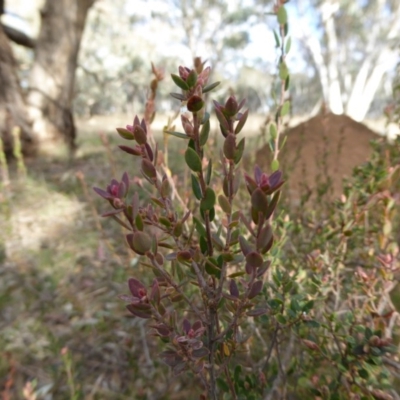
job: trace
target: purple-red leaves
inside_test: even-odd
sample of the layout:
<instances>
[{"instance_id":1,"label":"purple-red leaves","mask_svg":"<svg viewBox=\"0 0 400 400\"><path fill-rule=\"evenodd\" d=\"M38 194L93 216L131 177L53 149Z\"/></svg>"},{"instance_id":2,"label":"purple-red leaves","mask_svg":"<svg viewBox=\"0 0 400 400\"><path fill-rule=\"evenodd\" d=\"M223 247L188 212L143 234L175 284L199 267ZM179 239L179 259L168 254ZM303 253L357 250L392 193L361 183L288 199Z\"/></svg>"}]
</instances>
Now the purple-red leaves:
<instances>
[{"instance_id":1,"label":"purple-red leaves","mask_svg":"<svg viewBox=\"0 0 400 400\"><path fill-rule=\"evenodd\" d=\"M247 256L252 250L252 248L250 244L243 236L239 236L239 242L241 250L244 256Z\"/></svg>"},{"instance_id":2,"label":"purple-red leaves","mask_svg":"<svg viewBox=\"0 0 400 400\"><path fill-rule=\"evenodd\" d=\"M134 278L129 278L128 283L129 289L134 299L136 299L142 301L146 298L147 294L147 290L143 284L138 280Z\"/></svg>"},{"instance_id":3,"label":"purple-red leaves","mask_svg":"<svg viewBox=\"0 0 400 400\"><path fill-rule=\"evenodd\" d=\"M252 285L250 290L248 294L248 298L251 299L258 295L261 291L262 289L263 283L260 279L259 281L255 281Z\"/></svg>"},{"instance_id":4,"label":"purple-red leaves","mask_svg":"<svg viewBox=\"0 0 400 400\"><path fill-rule=\"evenodd\" d=\"M226 118L222 112L221 107L215 100L214 102L216 115L218 120L220 124L221 131L225 137L228 135L230 128L228 120Z\"/></svg>"},{"instance_id":5,"label":"purple-red leaves","mask_svg":"<svg viewBox=\"0 0 400 400\"><path fill-rule=\"evenodd\" d=\"M234 134L229 133L226 137L224 142L223 149L224 156L229 160L233 160L235 159L236 151L236 138Z\"/></svg>"},{"instance_id":6,"label":"purple-red leaves","mask_svg":"<svg viewBox=\"0 0 400 400\"><path fill-rule=\"evenodd\" d=\"M186 67L180 66L179 66L178 70L180 78L184 81L186 82L187 79L189 75L190 71L190 69Z\"/></svg>"},{"instance_id":7,"label":"purple-red leaves","mask_svg":"<svg viewBox=\"0 0 400 400\"><path fill-rule=\"evenodd\" d=\"M144 145L147 141L147 126L143 118L141 122L136 115L133 122L133 125L127 125L126 128L117 128L117 131L122 138L129 140L136 140L139 145Z\"/></svg>"},{"instance_id":8,"label":"purple-red leaves","mask_svg":"<svg viewBox=\"0 0 400 400\"><path fill-rule=\"evenodd\" d=\"M202 336L205 330L205 328L199 320L195 322L194 322L192 326L189 321L186 319L184 319L183 324L183 330L188 339L191 339L196 338Z\"/></svg>"},{"instance_id":9,"label":"purple-red leaves","mask_svg":"<svg viewBox=\"0 0 400 400\"><path fill-rule=\"evenodd\" d=\"M148 303L147 293L147 289L145 287L141 282L134 278L129 278L128 284L132 297L125 296L127 297L125 298L130 300L130 304L127 305L127 309L134 315L140 318L144 318L146 319L151 317L151 307Z\"/></svg>"},{"instance_id":10,"label":"purple-red leaves","mask_svg":"<svg viewBox=\"0 0 400 400\"><path fill-rule=\"evenodd\" d=\"M173 368L183 361L183 359L179 356L177 352L173 350L166 350L160 354L160 357L165 364Z\"/></svg>"},{"instance_id":11,"label":"purple-red leaves","mask_svg":"<svg viewBox=\"0 0 400 400\"><path fill-rule=\"evenodd\" d=\"M211 69L210 67L207 67L198 75L197 80L197 84L202 87L203 87L207 84L209 77ZM211 85L214 85L209 91L218 86L219 82L217 82ZM203 89L203 93L205 93L204 91ZM209 86L211 86L210 84Z\"/></svg>"},{"instance_id":12,"label":"purple-red leaves","mask_svg":"<svg viewBox=\"0 0 400 400\"><path fill-rule=\"evenodd\" d=\"M120 209L124 207L124 203L122 199L126 197L129 187L129 178L126 172L122 175L121 182L119 182L115 179L112 179L110 183L105 190L95 187L93 189L96 193L105 199L109 201L112 206L116 209Z\"/></svg>"},{"instance_id":13,"label":"purple-red leaves","mask_svg":"<svg viewBox=\"0 0 400 400\"><path fill-rule=\"evenodd\" d=\"M151 287L151 291L149 296L149 300L153 302L157 305L161 304L160 303L160 292L159 285L157 279L154 279Z\"/></svg>"},{"instance_id":14,"label":"purple-red leaves","mask_svg":"<svg viewBox=\"0 0 400 400\"><path fill-rule=\"evenodd\" d=\"M256 308L258 309L254 309L247 312L246 315L252 317L256 317L261 316L267 314L268 310L269 309L263 308Z\"/></svg>"},{"instance_id":15,"label":"purple-red leaves","mask_svg":"<svg viewBox=\"0 0 400 400\"><path fill-rule=\"evenodd\" d=\"M239 104L234 96L230 96L227 100L224 105L214 101L214 106L217 118L220 124L220 128L223 135L225 138L229 133L236 135L242 130L247 119L248 114L248 110L242 114L239 111L243 106L245 102L243 99ZM237 125L235 129L233 127L237 120L238 121Z\"/></svg>"},{"instance_id":16,"label":"purple-red leaves","mask_svg":"<svg viewBox=\"0 0 400 400\"><path fill-rule=\"evenodd\" d=\"M273 236L272 228L271 227L269 223L267 223L262 229L259 233L256 241L257 247L260 250L266 248L267 246L270 242Z\"/></svg>"},{"instance_id":17,"label":"purple-red leaves","mask_svg":"<svg viewBox=\"0 0 400 400\"><path fill-rule=\"evenodd\" d=\"M232 117L236 115L238 111L238 104L235 97L234 96L230 96L227 100L223 109L222 110L225 116L230 117Z\"/></svg>"},{"instance_id":18,"label":"purple-red leaves","mask_svg":"<svg viewBox=\"0 0 400 400\"><path fill-rule=\"evenodd\" d=\"M183 262L187 262L191 261L192 257L192 255L189 251L185 250L181 251L180 250L177 254L177 257L178 261Z\"/></svg>"},{"instance_id":19,"label":"purple-red leaves","mask_svg":"<svg viewBox=\"0 0 400 400\"><path fill-rule=\"evenodd\" d=\"M238 123L236 127L234 132L236 135L240 133L244 126L247 120L248 114L248 110L246 110L242 115L238 114Z\"/></svg>"},{"instance_id":20,"label":"purple-red leaves","mask_svg":"<svg viewBox=\"0 0 400 400\"><path fill-rule=\"evenodd\" d=\"M166 175L164 175L161 186L160 193L163 198L167 198L169 195L171 191L171 186L168 179Z\"/></svg>"},{"instance_id":21,"label":"purple-red leaves","mask_svg":"<svg viewBox=\"0 0 400 400\"><path fill-rule=\"evenodd\" d=\"M254 170L254 179L249 176L245 174L246 185L251 195L256 188L256 187L260 188L266 195L270 195L276 191L282 186L284 182L282 179L282 172L278 170L269 176L265 173L263 173L259 167L260 166L256 166Z\"/></svg>"},{"instance_id":22,"label":"purple-red leaves","mask_svg":"<svg viewBox=\"0 0 400 400\"><path fill-rule=\"evenodd\" d=\"M260 188L256 188L253 192L251 198L251 202L252 206L257 212L261 212L265 213L268 207L268 201L267 197L264 193Z\"/></svg>"},{"instance_id":23,"label":"purple-red leaves","mask_svg":"<svg viewBox=\"0 0 400 400\"><path fill-rule=\"evenodd\" d=\"M142 161L141 165L143 174L148 178L151 180L155 180L157 176L157 173L155 168L153 164L150 160L143 158Z\"/></svg>"},{"instance_id":24,"label":"purple-red leaves","mask_svg":"<svg viewBox=\"0 0 400 400\"><path fill-rule=\"evenodd\" d=\"M188 137L192 137L193 133L193 125L189 118L183 114L181 116L181 120L183 128L185 132Z\"/></svg>"},{"instance_id":25,"label":"purple-red leaves","mask_svg":"<svg viewBox=\"0 0 400 400\"><path fill-rule=\"evenodd\" d=\"M261 267L263 263L263 259L261 255L258 252L252 251L246 255L246 261L251 267L256 268Z\"/></svg>"},{"instance_id":26,"label":"purple-red leaves","mask_svg":"<svg viewBox=\"0 0 400 400\"><path fill-rule=\"evenodd\" d=\"M142 150L140 146L131 147L123 145L119 145L121 146L118 146L121 150L129 154L131 154L135 156L141 156L142 154Z\"/></svg>"},{"instance_id":27,"label":"purple-red leaves","mask_svg":"<svg viewBox=\"0 0 400 400\"><path fill-rule=\"evenodd\" d=\"M134 124L133 130L135 139L139 145L143 145L146 144L147 140L147 135L145 131L142 127L141 125L136 124L135 126Z\"/></svg>"},{"instance_id":28,"label":"purple-red leaves","mask_svg":"<svg viewBox=\"0 0 400 400\"><path fill-rule=\"evenodd\" d=\"M229 288L230 295L236 298L240 297L239 296L239 292L238 287L235 281L236 280L231 279L230 281Z\"/></svg>"}]
</instances>

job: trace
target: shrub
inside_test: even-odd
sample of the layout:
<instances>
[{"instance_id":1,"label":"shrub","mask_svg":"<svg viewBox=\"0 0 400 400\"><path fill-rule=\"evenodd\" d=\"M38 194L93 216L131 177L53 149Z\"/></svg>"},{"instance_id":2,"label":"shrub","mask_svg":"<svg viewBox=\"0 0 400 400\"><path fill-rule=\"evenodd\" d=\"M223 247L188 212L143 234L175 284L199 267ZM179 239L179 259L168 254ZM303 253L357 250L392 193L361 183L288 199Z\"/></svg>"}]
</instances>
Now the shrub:
<instances>
[{"instance_id":1,"label":"shrub","mask_svg":"<svg viewBox=\"0 0 400 400\"><path fill-rule=\"evenodd\" d=\"M137 318L148 319L151 335L159 337L164 347L160 357L171 368L174 375L189 373L206 391L200 398L260 399L304 398L343 399L391 399L394 392L390 368L400 368L391 356L399 314L391 296L398 267L399 247L395 237L398 226L399 178L398 154L379 154L382 148L377 145L371 162L357 169L342 198L331 204L329 213L321 214L314 210L276 209L283 180L278 161L282 121L290 106L284 97L290 81L284 55L288 48L286 12L282 4L275 9L280 29L276 37L281 53L279 64L280 93L274 122L270 126L270 146L274 154L270 173L255 167L252 174L244 174L244 184L239 166L245 147L245 138L239 139L249 113L243 109L245 102L230 96L224 104L213 103L223 142L217 159L207 159L211 126L205 98L219 83L207 83L211 70L198 61L193 69L182 67L171 77L182 92L171 94L188 108L181 116L183 132L171 131L167 133L188 143L182 161L190 174L191 196L183 205L176 201L178 188L161 166L158 147L149 135L147 123L136 116L132 125L116 129L123 139L134 142L133 146L121 145L120 149L131 156L140 158L141 174L151 188L151 196L145 199L135 190L132 197L128 196L132 180L125 171L120 181L113 179L106 189L94 188L112 207L105 214L127 229L126 243L141 259L153 277L130 277L128 284L130 295L121 296L127 303L127 309Z\"/></svg>"}]
</instances>

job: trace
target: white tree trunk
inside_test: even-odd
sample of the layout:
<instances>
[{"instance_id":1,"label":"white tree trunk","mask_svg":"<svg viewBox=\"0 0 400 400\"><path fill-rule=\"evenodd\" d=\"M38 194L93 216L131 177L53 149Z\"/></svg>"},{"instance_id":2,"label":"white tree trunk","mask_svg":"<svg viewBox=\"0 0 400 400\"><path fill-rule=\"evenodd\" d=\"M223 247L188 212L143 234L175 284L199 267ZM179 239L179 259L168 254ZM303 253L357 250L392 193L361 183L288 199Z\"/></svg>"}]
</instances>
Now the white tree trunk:
<instances>
[{"instance_id":1,"label":"white tree trunk","mask_svg":"<svg viewBox=\"0 0 400 400\"><path fill-rule=\"evenodd\" d=\"M339 3L335 1L330 2L324 2L321 6L322 21L325 29L325 33L327 37L327 45L328 49L327 66L329 79L328 98L328 107L334 114L343 114L344 110L342 99L342 93L341 89L337 58L338 46L335 24L333 16L339 7Z\"/></svg>"}]
</instances>

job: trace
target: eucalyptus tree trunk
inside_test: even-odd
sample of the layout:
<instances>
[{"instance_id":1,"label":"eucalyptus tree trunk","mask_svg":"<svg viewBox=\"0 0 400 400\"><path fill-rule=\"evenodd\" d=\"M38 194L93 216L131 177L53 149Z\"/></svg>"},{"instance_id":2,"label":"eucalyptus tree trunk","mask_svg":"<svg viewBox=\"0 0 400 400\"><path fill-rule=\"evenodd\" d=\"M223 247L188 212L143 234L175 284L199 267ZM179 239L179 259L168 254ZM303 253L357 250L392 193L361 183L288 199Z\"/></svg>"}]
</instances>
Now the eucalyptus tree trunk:
<instances>
[{"instance_id":1,"label":"eucalyptus tree trunk","mask_svg":"<svg viewBox=\"0 0 400 400\"><path fill-rule=\"evenodd\" d=\"M363 18L374 21L354 28L350 21L356 20L357 15L350 15L346 6L347 2L336 0L315 0L314 5L324 34L322 39L310 28L305 20L301 23L300 36L312 57L313 64L318 73L322 89L323 100L329 109L336 114L340 114L344 112L357 121L363 120L368 112L385 74L395 62L396 54L394 50L400 27L400 2L394 2L389 13L390 0L369 0L365 3L370 4L368 15L358 14L359 20ZM354 44L362 40L363 48L354 48ZM351 9L355 12L360 9L358 6ZM362 28L362 34L356 32ZM348 34L343 36L343 30ZM299 0L297 4L303 4Z\"/></svg>"},{"instance_id":2,"label":"eucalyptus tree trunk","mask_svg":"<svg viewBox=\"0 0 400 400\"><path fill-rule=\"evenodd\" d=\"M32 134L31 127L27 115L27 111L22 91L19 82L17 74L17 65L14 58L11 46L1 25L0 26L0 135L3 141L4 151L8 154L12 154L13 144L13 140L12 131L17 125L20 129L20 137L24 153L31 154L35 151L35 145Z\"/></svg>"},{"instance_id":3,"label":"eucalyptus tree trunk","mask_svg":"<svg viewBox=\"0 0 400 400\"><path fill-rule=\"evenodd\" d=\"M74 150L76 133L72 109L75 75L80 44L88 11L93 4L95 0L47 0L41 12L41 28L37 41L34 62L30 77L29 91L27 100L30 116L33 122L33 131L41 149L45 149L63 140L68 144L70 150Z\"/></svg>"}]
</instances>

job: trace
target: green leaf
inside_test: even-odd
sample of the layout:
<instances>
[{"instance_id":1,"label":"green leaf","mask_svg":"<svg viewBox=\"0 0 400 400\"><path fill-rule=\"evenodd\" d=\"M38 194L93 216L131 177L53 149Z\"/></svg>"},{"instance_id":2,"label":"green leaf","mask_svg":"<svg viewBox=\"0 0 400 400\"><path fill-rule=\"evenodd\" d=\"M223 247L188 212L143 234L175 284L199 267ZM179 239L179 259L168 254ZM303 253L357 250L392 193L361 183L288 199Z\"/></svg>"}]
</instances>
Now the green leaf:
<instances>
[{"instance_id":1,"label":"green leaf","mask_svg":"<svg viewBox=\"0 0 400 400\"><path fill-rule=\"evenodd\" d=\"M202 126L202 128L200 132L199 140L200 146L204 146L207 142L209 136L210 128L210 122L208 118Z\"/></svg>"},{"instance_id":2,"label":"green leaf","mask_svg":"<svg viewBox=\"0 0 400 400\"><path fill-rule=\"evenodd\" d=\"M277 128L275 123L271 123L269 129L270 138L274 140L277 138Z\"/></svg>"},{"instance_id":3,"label":"green leaf","mask_svg":"<svg viewBox=\"0 0 400 400\"><path fill-rule=\"evenodd\" d=\"M119 135L123 138L127 140L134 140L134 134L126 129L124 128L118 128L116 129Z\"/></svg>"},{"instance_id":4,"label":"green leaf","mask_svg":"<svg viewBox=\"0 0 400 400\"><path fill-rule=\"evenodd\" d=\"M281 80L286 80L286 79L289 74L288 68L285 62L281 62L279 66L279 76Z\"/></svg>"},{"instance_id":5,"label":"green leaf","mask_svg":"<svg viewBox=\"0 0 400 400\"><path fill-rule=\"evenodd\" d=\"M290 50L291 46L291 37L288 37L285 47L285 53L288 54Z\"/></svg>"},{"instance_id":6,"label":"green leaf","mask_svg":"<svg viewBox=\"0 0 400 400\"><path fill-rule=\"evenodd\" d=\"M197 178L192 174L191 175L192 189L195 196L198 200L201 200L202 198L202 194L200 184Z\"/></svg>"},{"instance_id":7,"label":"green leaf","mask_svg":"<svg viewBox=\"0 0 400 400\"><path fill-rule=\"evenodd\" d=\"M209 219L211 223L214 220L215 216L215 209L213 206L209 211Z\"/></svg>"},{"instance_id":8,"label":"green leaf","mask_svg":"<svg viewBox=\"0 0 400 400\"><path fill-rule=\"evenodd\" d=\"M179 138L185 139L189 139L189 137L184 133L177 132L171 131L164 131L165 133L175 136Z\"/></svg>"},{"instance_id":9,"label":"green leaf","mask_svg":"<svg viewBox=\"0 0 400 400\"><path fill-rule=\"evenodd\" d=\"M206 230L204 226L200 220L198 218L194 217L193 216L193 220L197 231L201 236L206 236Z\"/></svg>"},{"instance_id":10,"label":"green leaf","mask_svg":"<svg viewBox=\"0 0 400 400\"><path fill-rule=\"evenodd\" d=\"M189 90L189 87L187 83L179 76L175 74L171 74L171 76L175 84L180 88L185 91Z\"/></svg>"},{"instance_id":11,"label":"green leaf","mask_svg":"<svg viewBox=\"0 0 400 400\"><path fill-rule=\"evenodd\" d=\"M284 136L283 140L280 146L280 149L281 151L284 147L286 143L287 139L287 136L288 135Z\"/></svg>"},{"instance_id":12,"label":"green leaf","mask_svg":"<svg viewBox=\"0 0 400 400\"><path fill-rule=\"evenodd\" d=\"M212 160L210 159L208 163L206 174L206 184L209 185L211 180L212 172Z\"/></svg>"},{"instance_id":13,"label":"green leaf","mask_svg":"<svg viewBox=\"0 0 400 400\"><path fill-rule=\"evenodd\" d=\"M235 164L238 164L240 161L243 155L245 146L245 138L242 138L238 144L237 147L235 155L235 159L234 160Z\"/></svg>"},{"instance_id":14,"label":"green leaf","mask_svg":"<svg viewBox=\"0 0 400 400\"><path fill-rule=\"evenodd\" d=\"M201 201L200 203L200 207L202 211L211 210L214 206L216 201L216 197L215 193L213 189L209 187L207 187L205 191L204 196Z\"/></svg>"},{"instance_id":15,"label":"green leaf","mask_svg":"<svg viewBox=\"0 0 400 400\"><path fill-rule=\"evenodd\" d=\"M239 365L238 364L235 368L234 373L234 381L236 382L238 381L242 371L242 367Z\"/></svg>"},{"instance_id":16,"label":"green leaf","mask_svg":"<svg viewBox=\"0 0 400 400\"><path fill-rule=\"evenodd\" d=\"M302 310L302 311L307 313L312 309L314 305L314 301L313 300L309 300L308 302L303 305Z\"/></svg>"},{"instance_id":17,"label":"green leaf","mask_svg":"<svg viewBox=\"0 0 400 400\"><path fill-rule=\"evenodd\" d=\"M229 387L227 383L221 378L217 378L217 384L219 388L220 388L222 392L229 392Z\"/></svg>"},{"instance_id":18,"label":"green leaf","mask_svg":"<svg viewBox=\"0 0 400 400\"><path fill-rule=\"evenodd\" d=\"M283 105L282 106L281 111L280 113L282 117L288 114L288 113L290 109L290 101L285 101Z\"/></svg>"},{"instance_id":19,"label":"green leaf","mask_svg":"<svg viewBox=\"0 0 400 400\"><path fill-rule=\"evenodd\" d=\"M234 132L236 135L240 133L244 126L247 120L249 110L246 110L243 114L239 120Z\"/></svg>"},{"instance_id":20,"label":"green leaf","mask_svg":"<svg viewBox=\"0 0 400 400\"><path fill-rule=\"evenodd\" d=\"M287 322L286 317L282 314L277 314L275 317L278 322L283 325L285 325Z\"/></svg>"},{"instance_id":21,"label":"green leaf","mask_svg":"<svg viewBox=\"0 0 400 400\"><path fill-rule=\"evenodd\" d=\"M217 82L215 82L206 86L202 89L202 92L203 94L208 92L212 90L217 87L220 83L219 81Z\"/></svg>"},{"instance_id":22,"label":"green leaf","mask_svg":"<svg viewBox=\"0 0 400 400\"><path fill-rule=\"evenodd\" d=\"M263 191L259 188L258 188L253 191L251 198L251 203L253 207L257 212L261 212L265 213L266 210L268 206L268 201L267 197Z\"/></svg>"},{"instance_id":23,"label":"green leaf","mask_svg":"<svg viewBox=\"0 0 400 400\"><path fill-rule=\"evenodd\" d=\"M202 125L206 123L210 118L210 113L206 112L205 112L201 122Z\"/></svg>"},{"instance_id":24,"label":"green leaf","mask_svg":"<svg viewBox=\"0 0 400 400\"><path fill-rule=\"evenodd\" d=\"M271 164L271 168L272 172L274 172L278 170L279 168L279 161L276 159L272 161Z\"/></svg>"},{"instance_id":25,"label":"green leaf","mask_svg":"<svg viewBox=\"0 0 400 400\"><path fill-rule=\"evenodd\" d=\"M159 216L159 222L163 225L168 228L171 226L171 222L165 217L161 216L160 218Z\"/></svg>"},{"instance_id":26,"label":"green leaf","mask_svg":"<svg viewBox=\"0 0 400 400\"><path fill-rule=\"evenodd\" d=\"M140 231L143 231L144 226L142 218L140 214L138 213L135 219L135 224L136 228Z\"/></svg>"},{"instance_id":27,"label":"green leaf","mask_svg":"<svg viewBox=\"0 0 400 400\"><path fill-rule=\"evenodd\" d=\"M309 327L312 328L319 328L320 326L320 325L317 321L313 320L308 320L310 321L304 321L304 324Z\"/></svg>"},{"instance_id":28,"label":"green leaf","mask_svg":"<svg viewBox=\"0 0 400 400\"><path fill-rule=\"evenodd\" d=\"M288 91L289 89L290 81L290 77L289 72L288 74L285 81L285 91Z\"/></svg>"},{"instance_id":29,"label":"green leaf","mask_svg":"<svg viewBox=\"0 0 400 400\"><path fill-rule=\"evenodd\" d=\"M368 379L369 378L369 374L367 370L365 369L359 369L358 372L360 377L364 379Z\"/></svg>"},{"instance_id":30,"label":"green leaf","mask_svg":"<svg viewBox=\"0 0 400 400\"><path fill-rule=\"evenodd\" d=\"M183 101L185 100L185 96L179 93L170 93L170 96L178 100Z\"/></svg>"},{"instance_id":31,"label":"green leaf","mask_svg":"<svg viewBox=\"0 0 400 400\"><path fill-rule=\"evenodd\" d=\"M286 37L288 33L288 23L285 23L284 26L284 36Z\"/></svg>"},{"instance_id":32,"label":"green leaf","mask_svg":"<svg viewBox=\"0 0 400 400\"><path fill-rule=\"evenodd\" d=\"M245 274L245 272L244 271L241 271L233 273L229 275L227 276L231 278L232 278L244 276Z\"/></svg>"},{"instance_id":33,"label":"green leaf","mask_svg":"<svg viewBox=\"0 0 400 400\"><path fill-rule=\"evenodd\" d=\"M281 25L283 25L287 23L287 12L284 6L281 6L278 11L277 13L278 23Z\"/></svg>"},{"instance_id":34,"label":"green leaf","mask_svg":"<svg viewBox=\"0 0 400 400\"><path fill-rule=\"evenodd\" d=\"M275 209L280 197L280 191L276 191L278 192L275 192L271 200L266 212L265 218L267 219L271 216Z\"/></svg>"},{"instance_id":35,"label":"green leaf","mask_svg":"<svg viewBox=\"0 0 400 400\"><path fill-rule=\"evenodd\" d=\"M201 160L197 152L190 147L188 147L185 153L185 160L190 169L196 172L201 172L202 168L202 165Z\"/></svg>"},{"instance_id":36,"label":"green leaf","mask_svg":"<svg viewBox=\"0 0 400 400\"><path fill-rule=\"evenodd\" d=\"M195 85L197 81L197 76L198 78L196 71L193 69L189 74L186 80L186 83L189 88L193 88Z\"/></svg>"},{"instance_id":37,"label":"green leaf","mask_svg":"<svg viewBox=\"0 0 400 400\"><path fill-rule=\"evenodd\" d=\"M273 30L273 32L275 40L275 44L276 48L279 48L280 46L280 39L276 31L277 30Z\"/></svg>"},{"instance_id":38,"label":"green leaf","mask_svg":"<svg viewBox=\"0 0 400 400\"><path fill-rule=\"evenodd\" d=\"M231 206L228 200L225 196L221 194L221 195L218 196L218 200L219 204L224 212L227 214L231 214L232 208L231 210Z\"/></svg>"},{"instance_id":39,"label":"green leaf","mask_svg":"<svg viewBox=\"0 0 400 400\"><path fill-rule=\"evenodd\" d=\"M216 261L212 258L211 257L206 260L205 267L206 272L210 275L216 276L219 279L221 275L221 269L217 266Z\"/></svg>"}]
</instances>

